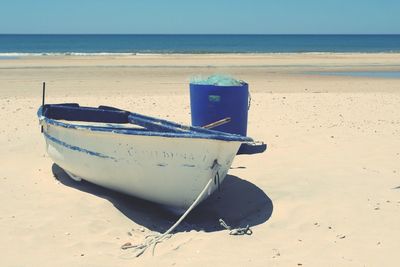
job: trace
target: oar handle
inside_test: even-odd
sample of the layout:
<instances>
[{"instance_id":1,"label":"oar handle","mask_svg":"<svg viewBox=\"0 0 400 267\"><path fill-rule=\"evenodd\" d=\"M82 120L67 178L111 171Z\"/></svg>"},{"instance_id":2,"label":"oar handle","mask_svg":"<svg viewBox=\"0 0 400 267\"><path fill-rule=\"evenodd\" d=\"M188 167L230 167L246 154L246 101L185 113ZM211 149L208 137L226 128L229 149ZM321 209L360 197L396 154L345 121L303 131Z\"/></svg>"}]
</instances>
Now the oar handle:
<instances>
[{"instance_id":1,"label":"oar handle","mask_svg":"<svg viewBox=\"0 0 400 267\"><path fill-rule=\"evenodd\" d=\"M229 117L227 117L225 118L212 123L208 124L204 126L203 127L203 128L210 129L214 128L221 125L225 124L231 121L231 118Z\"/></svg>"}]
</instances>

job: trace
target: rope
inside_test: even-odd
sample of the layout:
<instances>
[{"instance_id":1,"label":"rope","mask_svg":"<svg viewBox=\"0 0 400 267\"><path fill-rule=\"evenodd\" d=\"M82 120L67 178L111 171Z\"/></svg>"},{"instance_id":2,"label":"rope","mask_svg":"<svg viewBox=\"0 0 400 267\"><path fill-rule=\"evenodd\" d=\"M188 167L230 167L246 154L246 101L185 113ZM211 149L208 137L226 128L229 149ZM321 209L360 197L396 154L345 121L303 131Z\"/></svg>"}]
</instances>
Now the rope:
<instances>
[{"instance_id":1,"label":"rope","mask_svg":"<svg viewBox=\"0 0 400 267\"><path fill-rule=\"evenodd\" d=\"M224 227L226 229L230 231L229 234L232 235L251 235L253 233L248 224L246 227L240 228L236 228L232 229L232 227L227 225L225 221L223 219L219 219L220 225Z\"/></svg>"},{"instance_id":2,"label":"rope","mask_svg":"<svg viewBox=\"0 0 400 267\"><path fill-rule=\"evenodd\" d=\"M172 235L171 233L182 221L190 212L200 201L205 194L212 183L213 179L218 172L221 166L216 159L215 159L211 168L212 170L212 174L210 179L206 185L198 196L195 200L182 216L178 219L176 223L167 230L164 234L160 235L149 235L145 237L145 241L141 244L137 245L126 244L121 246L121 249L125 250L127 249L134 248L135 257L139 257L151 246L153 246L152 255L154 255L155 247L158 243L160 243L166 239L170 238Z\"/></svg>"}]
</instances>

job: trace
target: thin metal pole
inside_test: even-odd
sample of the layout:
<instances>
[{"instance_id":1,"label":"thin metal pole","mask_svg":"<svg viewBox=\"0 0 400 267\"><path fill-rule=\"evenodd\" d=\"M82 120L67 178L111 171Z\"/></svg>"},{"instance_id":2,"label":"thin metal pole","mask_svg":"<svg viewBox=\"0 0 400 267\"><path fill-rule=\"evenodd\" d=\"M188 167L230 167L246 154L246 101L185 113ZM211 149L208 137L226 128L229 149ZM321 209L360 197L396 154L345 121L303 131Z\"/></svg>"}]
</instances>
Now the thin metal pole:
<instances>
[{"instance_id":1,"label":"thin metal pole","mask_svg":"<svg viewBox=\"0 0 400 267\"><path fill-rule=\"evenodd\" d=\"M45 103L45 82L43 82L43 86L42 89L43 87L42 92L42 109Z\"/></svg>"},{"instance_id":2,"label":"thin metal pole","mask_svg":"<svg viewBox=\"0 0 400 267\"><path fill-rule=\"evenodd\" d=\"M43 110L45 102L45 82L43 82L42 93L42 114L40 115L43 115ZM41 127L41 133L43 133L43 124Z\"/></svg>"}]
</instances>

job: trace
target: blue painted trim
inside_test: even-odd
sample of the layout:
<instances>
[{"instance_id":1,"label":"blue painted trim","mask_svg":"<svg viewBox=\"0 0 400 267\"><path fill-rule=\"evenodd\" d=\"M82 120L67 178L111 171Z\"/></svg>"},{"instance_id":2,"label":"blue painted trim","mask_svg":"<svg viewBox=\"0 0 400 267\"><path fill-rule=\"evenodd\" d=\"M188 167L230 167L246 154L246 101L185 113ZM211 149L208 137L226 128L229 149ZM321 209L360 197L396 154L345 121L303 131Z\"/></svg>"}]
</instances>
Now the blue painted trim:
<instances>
[{"instance_id":1,"label":"blue painted trim","mask_svg":"<svg viewBox=\"0 0 400 267\"><path fill-rule=\"evenodd\" d=\"M44 136L51 141L57 144L65 147L71 150L81 152L94 156L107 159L115 159L114 157L108 156L101 153L92 151L79 147L71 145L60 140L52 136L45 132L44 131Z\"/></svg>"},{"instance_id":2,"label":"blue painted trim","mask_svg":"<svg viewBox=\"0 0 400 267\"><path fill-rule=\"evenodd\" d=\"M187 126L172 122L122 110L110 107L100 106L99 108L85 107L81 107L77 104L54 104L40 107L38 111L38 116L40 120L53 125L71 129L81 129L102 132L109 132L117 134L166 137L173 138L187 138L210 139L226 141L247 142L254 141L249 137L232 134L206 129L201 127ZM146 129L130 128L123 128L115 126L101 126L81 125L58 121L63 120L94 122L135 124L143 127Z\"/></svg>"}]
</instances>

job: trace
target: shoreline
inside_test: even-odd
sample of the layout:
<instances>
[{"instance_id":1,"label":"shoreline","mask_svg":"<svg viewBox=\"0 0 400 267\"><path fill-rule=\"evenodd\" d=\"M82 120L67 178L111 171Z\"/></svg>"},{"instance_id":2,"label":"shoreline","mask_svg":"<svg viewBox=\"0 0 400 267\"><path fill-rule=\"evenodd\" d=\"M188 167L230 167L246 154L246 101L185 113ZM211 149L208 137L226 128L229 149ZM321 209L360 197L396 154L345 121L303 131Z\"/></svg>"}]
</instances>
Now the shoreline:
<instances>
[{"instance_id":1,"label":"shoreline","mask_svg":"<svg viewBox=\"0 0 400 267\"><path fill-rule=\"evenodd\" d=\"M364 52L357 52L353 51L349 52L326 52L323 51L319 52L214 52L194 53L190 52L186 53L164 52L166 53L160 52L149 53L143 52L0 52L0 57L59 57L70 57L93 56L122 56L120 57L129 56L197 56L256 56L268 56L285 55L289 56L298 55L386 55L400 55L400 51Z\"/></svg>"},{"instance_id":2,"label":"shoreline","mask_svg":"<svg viewBox=\"0 0 400 267\"><path fill-rule=\"evenodd\" d=\"M263 54L156 54L134 55L105 54L101 55L45 55L35 56L5 57L1 58L1 68L6 68L12 66L41 66L45 67L66 66L73 66L80 67L85 66L100 67L104 66L147 67L224 67L228 68L233 67L300 67L343 66L348 66L352 67L357 66L382 66L395 67L400 66L400 53L304 53L267 53Z\"/></svg>"}]
</instances>

